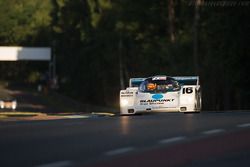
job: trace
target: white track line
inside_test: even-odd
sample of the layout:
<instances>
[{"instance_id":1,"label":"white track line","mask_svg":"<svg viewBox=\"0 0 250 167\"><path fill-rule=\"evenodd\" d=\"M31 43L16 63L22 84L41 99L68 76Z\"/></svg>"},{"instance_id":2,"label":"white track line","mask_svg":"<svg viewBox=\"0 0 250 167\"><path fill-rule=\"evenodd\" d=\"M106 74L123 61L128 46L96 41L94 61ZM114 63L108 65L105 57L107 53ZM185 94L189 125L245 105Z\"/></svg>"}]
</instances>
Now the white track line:
<instances>
[{"instance_id":1,"label":"white track line","mask_svg":"<svg viewBox=\"0 0 250 167\"><path fill-rule=\"evenodd\" d=\"M73 164L69 161L57 161L59 162L55 162L47 164L46 164L35 166L36 167L68 167L72 165Z\"/></svg>"},{"instance_id":2,"label":"white track line","mask_svg":"<svg viewBox=\"0 0 250 167\"><path fill-rule=\"evenodd\" d=\"M250 127L250 123L243 123L245 124L240 124L236 126L240 128L245 128Z\"/></svg>"},{"instance_id":3,"label":"white track line","mask_svg":"<svg viewBox=\"0 0 250 167\"><path fill-rule=\"evenodd\" d=\"M210 130L201 132L202 134L207 135L211 135L221 133L225 131L224 129L214 129Z\"/></svg>"},{"instance_id":4,"label":"white track line","mask_svg":"<svg viewBox=\"0 0 250 167\"><path fill-rule=\"evenodd\" d=\"M125 148L121 148L109 151L105 153L105 155L110 156L112 156L126 153L134 150L134 148L132 147L123 147Z\"/></svg>"},{"instance_id":5,"label":"white track line","mask_svg":"<svg viewBox=\"0 0 250 167\"><path fill-rule=\"evenodd\" d=\"M160 140L159 143L160 144L167 144L181 141L186 139L186 137L184 136L177 136L179 137L174 137Z\"/></svg>"}]
</instances>

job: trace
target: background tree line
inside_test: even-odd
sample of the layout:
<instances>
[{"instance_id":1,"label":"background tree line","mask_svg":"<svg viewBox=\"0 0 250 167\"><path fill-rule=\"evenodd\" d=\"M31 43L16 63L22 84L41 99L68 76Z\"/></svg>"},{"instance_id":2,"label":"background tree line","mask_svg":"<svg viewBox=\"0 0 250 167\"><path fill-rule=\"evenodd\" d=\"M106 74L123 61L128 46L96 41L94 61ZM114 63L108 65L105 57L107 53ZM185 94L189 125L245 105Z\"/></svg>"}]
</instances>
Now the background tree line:
<instances>
[{"instance_id":1,"label":"background tree line","mask_svg":"<svg viewBox=\"0 0 250 167\"><path fill-rule=\"evenodd\" d=\"M144 77L158 74L177 75L199 75L201 79L204 109L246 109L250 107L248 100L250 96L250 80L248 75L249 67L249 58L250 48L248 43L250 39L250 24L249 20L250 12L250 5L203 5L209 1L199 0L195 1L179 0L156 0L152 1L140 0L59 0L0 0L0 45L5 46L19 45L24 46L52 46L57 59L57 71L60 87L58 91L75 98L85 103L113 106L118 106L119 91L122 87L127 86L129 77ZM27 80L32 74L44 72L47 68L47 63L31 62L0 62L1 79L16 80Z\"/></svg>"}]
</instances>

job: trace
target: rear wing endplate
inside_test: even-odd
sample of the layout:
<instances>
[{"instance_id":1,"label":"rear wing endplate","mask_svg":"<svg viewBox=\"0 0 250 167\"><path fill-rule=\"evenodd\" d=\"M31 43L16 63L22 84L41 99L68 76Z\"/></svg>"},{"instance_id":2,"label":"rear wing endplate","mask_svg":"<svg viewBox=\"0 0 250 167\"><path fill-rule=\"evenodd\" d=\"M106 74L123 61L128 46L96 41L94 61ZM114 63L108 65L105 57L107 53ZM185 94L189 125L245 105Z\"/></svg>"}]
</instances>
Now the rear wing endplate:
<instances>
[{"instance_id":1,"label":"rear wing endplate","mask_svg":"<svg viewBox=\"0 0 250 167\"><path fill-rule=\"evenodd\" d=\"M173 76L175 77L171 77L173 78L179 82L180 84L187 85L198 85L200 84L199 77L200 76Z\"/></svg>"},{"instance_id":2,"label":"rear wing endplate","mask_svg":"<svg viewBox=\"0 0 250 167\"><path fill-rule=\"evenodd\" d=\"M173 76L175 77L171 77L173 78L179 82L180 84L187 85L198 85L200 84L199 77L199 76ZM129 87L139 87L140 85L146 78L130 78L129 83Z\"/></svg>"},{"instance_id":3,"label":"rear wing endplate","mask_svg":"<svg viewBox=\"0 0 250 167\"><path fill-rule=\"evenodd\" d=\"M129 87L139 87L140 85L146 78L130 78L129 83Z\"/></svg>"}]
</instances>

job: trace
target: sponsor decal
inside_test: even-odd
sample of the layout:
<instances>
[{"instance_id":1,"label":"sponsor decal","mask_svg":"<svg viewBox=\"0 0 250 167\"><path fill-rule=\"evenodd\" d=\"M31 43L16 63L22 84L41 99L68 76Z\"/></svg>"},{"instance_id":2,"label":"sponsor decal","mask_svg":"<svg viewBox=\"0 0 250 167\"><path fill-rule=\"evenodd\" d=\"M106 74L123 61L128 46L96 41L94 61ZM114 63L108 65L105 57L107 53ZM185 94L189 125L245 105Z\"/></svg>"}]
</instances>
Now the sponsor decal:
<instances>
[{"instance_id":1,"label":"sponsor decal","mask_svg":"<svg viewBox=\"0 0 250 167\"><path fill-rule=\"evenodd\" d=\"M127 91L125 92L121 92L120 98L121 97L132 97L134 93L132 92Z\"/></svg>"},{"instance_id":2,"label":"sponsor decal","mask_svg":"<svg viewBox=\"0 0 250 167\"><path fill-rule=\"evenodd\" d=\"M152 105L159 104L163 104L167 102L172 102L176 99L157 99L159 100L153 99L149 99L151 100L140 100L140 105Z\"/></svg>"},{"instance_id":3,"label":"sponsor decal","mask_svg":"<svg viewBox=\"0 0 250 167\"><path fill-rule=\"evenodd\" d=\"M155 76L157 77L153 77L152 80L167 80L167 77L165 76Z\"/></svg>"},{"instance_id":4,"label":"sponsor decal","mask_svg":"<svg viewBox=\"0 0 250 167\"><path fill-rule=\"evenodd\" d=\"M161 94L155 94L151 97L155 100L159 100L163 98L163 95Z\"/></svg>"},{"instance_id":5,"label":"sponsor decal","mask_svg":"<svg viewBox=\"0 0 250 167\"><path fill-rule=\"evenodd\" d=\"M133 94L133 92L121 92L121 94Z\"/></svg>"},{"instance_id":6,"label":"sponsor decal","mask_svg":"<svg viewBox=\"0 0 250 167\"><path fill-rule=\"evenodd\" d=\"M120 97L130 97L134 96L134 92L131 92L127 91L125 92L121 92Z\"/></svg>"},{"instance_id":7,"label":"sponsor decal","mask_svg":"<svg viewBox=\"0 0 250 167\"><path fill-rule=\"evenodd\" d=\"M129 94L122 94L121 97L133 97L133 95Z\"/></svg>"}]
</instances>

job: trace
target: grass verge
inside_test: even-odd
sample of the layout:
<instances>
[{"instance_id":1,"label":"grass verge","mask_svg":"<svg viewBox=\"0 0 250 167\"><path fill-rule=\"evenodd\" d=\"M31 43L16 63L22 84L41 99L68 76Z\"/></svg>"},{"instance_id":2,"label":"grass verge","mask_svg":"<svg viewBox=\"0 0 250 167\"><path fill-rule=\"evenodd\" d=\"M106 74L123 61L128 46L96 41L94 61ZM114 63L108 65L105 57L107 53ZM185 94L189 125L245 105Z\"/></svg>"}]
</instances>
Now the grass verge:
<instances>
[{"instance_id":1,"label":"grass verge","mask_svg":"<svg viewBox=\"0 0 250 167\"><path fill-rule=\"evenodd\" d=\"M36 116L40 113L30 112L0 112L0 118L13 117L22 117L26 116L27 117Z\"/></svg>"}]
</instances>

